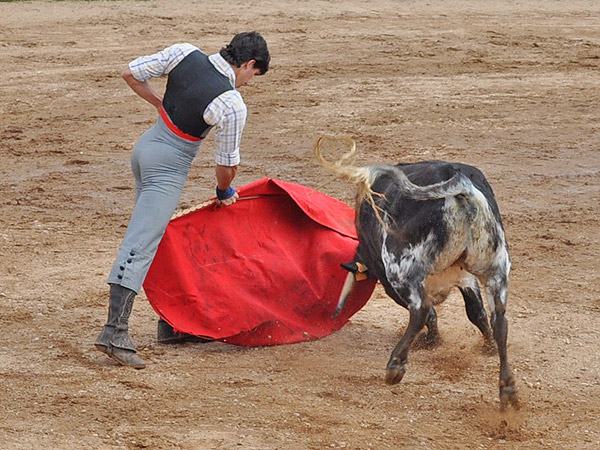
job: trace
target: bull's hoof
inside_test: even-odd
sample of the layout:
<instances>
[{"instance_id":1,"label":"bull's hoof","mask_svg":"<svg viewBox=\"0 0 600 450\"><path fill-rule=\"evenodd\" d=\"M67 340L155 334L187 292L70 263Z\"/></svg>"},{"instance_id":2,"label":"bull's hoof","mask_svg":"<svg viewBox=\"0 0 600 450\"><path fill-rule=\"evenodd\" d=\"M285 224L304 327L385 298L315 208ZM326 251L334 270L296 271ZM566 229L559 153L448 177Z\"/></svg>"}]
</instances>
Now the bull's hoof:
<instances>
[{"instance_id":1,"label":"bull's hoof","mask_svg":"<svg viewBox=\"0 0 600 450\"><path fill-rule=\"evenodd\" d=\"M389 364L386 371L386 376L385 380L388 385L393 385L399 383L403 378L406 372L406 366L403 364Z\"/></svg>"},{"instance_id":2,"label":"bull's hoof","mask_svg":"<svg viewBox=\"0 0 600 450\"><path fill-rule=\"evenodd\" d=\"M500 388L500 410L505 411L511 405L513 409L518 410L519 408L519 403L517 394L516 389L514 385L511 385Z\"/></svg>"}]
</instances>

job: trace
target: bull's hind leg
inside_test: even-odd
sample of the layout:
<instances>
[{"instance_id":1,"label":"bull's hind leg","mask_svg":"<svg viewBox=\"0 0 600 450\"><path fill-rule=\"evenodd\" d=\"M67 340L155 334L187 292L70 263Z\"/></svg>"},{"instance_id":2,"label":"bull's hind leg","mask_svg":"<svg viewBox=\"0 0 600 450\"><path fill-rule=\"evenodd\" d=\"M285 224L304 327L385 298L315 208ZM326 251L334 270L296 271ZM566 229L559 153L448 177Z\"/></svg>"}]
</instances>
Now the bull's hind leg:
<instances>
[{"instance_id":1,"label":"bull's hind leg","mask_svg":"<svg viewBox=\"0 0 600 450\"><path fill-rule=\"evenodd\" d=\"M515 380L507 358L507 346L508 324L505 316L508 282L507 277L503 272L495 276L488 279L486 284L487 290L487 296L491 312L491 323L493 331L493 335L497 343L500 362L499 391L500 399L500 406L501 410L505 410L508 405L518 408L518 399L515 384Z\"/></svg>"},{"instance_id":2,"label":"bull's hind leg","mask_svg":"<svg viewBox=\"0 0 600 450\"><path fill-rule=\"evenodd\" d=\"M432 307L428 303L424 303L420 300L409 304L408 309L410 314L409 323L404 334L392 353L386 368L386 384L395 384L400 382L406 372L406 366L409 349L415 338L420 331L425 325ZM409 298L416 298L412 294ZM419 295L420 298L423 299L423 295Z\"/></svg>"},{"instance_id":3,"label":"bull's hind leg","mask_svg":"<svg viewBox=\"0 0 600 450\"><path fill-rule=\"evenodd\" d=\"M472 279L474 283L467 287L458 287L464 299L466 312L469 319L480 331L482 333L484 340L484 349L486 353L493 353L496 349L492 332L484 306L479 287L476 280Z\"/></svg>"}]
</instances>

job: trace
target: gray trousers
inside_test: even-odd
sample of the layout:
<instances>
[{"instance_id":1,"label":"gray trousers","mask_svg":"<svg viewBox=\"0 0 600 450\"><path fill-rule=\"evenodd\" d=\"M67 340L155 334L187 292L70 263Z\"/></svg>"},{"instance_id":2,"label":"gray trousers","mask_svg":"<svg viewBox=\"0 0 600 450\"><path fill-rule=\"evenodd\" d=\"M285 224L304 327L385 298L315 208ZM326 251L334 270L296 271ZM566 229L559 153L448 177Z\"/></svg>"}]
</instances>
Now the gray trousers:
<instances>
[{"instance_id":1,"label":"gray trousers","mask_svg":"<svg viewBox=\"0 0 600 450\"><path fill-rule=\"evenodd\" d=\"M159 116L157 123L140 137L134 146L131 159L131 168L136 181L135 204L133 212L115 261L108 278L108 284L117 284L139 293L166 228L178 204L191 164L199 149L201 143L188 141L177 136L168 129Z\"/></svg>"}]
</instances>

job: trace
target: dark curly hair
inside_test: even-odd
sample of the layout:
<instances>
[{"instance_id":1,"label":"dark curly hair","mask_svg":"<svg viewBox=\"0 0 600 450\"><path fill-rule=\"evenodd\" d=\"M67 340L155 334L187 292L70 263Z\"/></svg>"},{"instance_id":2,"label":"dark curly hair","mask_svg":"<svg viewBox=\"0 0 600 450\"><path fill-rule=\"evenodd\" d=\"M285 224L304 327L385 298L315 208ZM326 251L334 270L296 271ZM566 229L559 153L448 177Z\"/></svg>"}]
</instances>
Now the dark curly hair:
<instances>
[{"instance_id":1,"label":"dark curly hair","mask_svg":"<svg viewBox=\"0 0 600 450\"><path fill-rule=\"evenodd\" d=\"M237 67L251 60L256 60L254 67L260 70L260 75L265 74L268 70L270 60L270 56L266 41L259 33L254 31L236 34L228 45L222 48L219 53L227 62Z\"/></svg>"}]
</instances>

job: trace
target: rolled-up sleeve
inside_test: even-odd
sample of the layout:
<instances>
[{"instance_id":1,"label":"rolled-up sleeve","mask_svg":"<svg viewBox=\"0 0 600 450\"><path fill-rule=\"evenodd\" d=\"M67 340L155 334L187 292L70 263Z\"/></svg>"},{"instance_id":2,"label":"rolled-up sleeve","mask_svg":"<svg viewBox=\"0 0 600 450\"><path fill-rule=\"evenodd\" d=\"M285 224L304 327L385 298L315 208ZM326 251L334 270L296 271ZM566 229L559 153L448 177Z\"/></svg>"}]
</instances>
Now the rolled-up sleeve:
<instances>
[{"instance_id":1,"label":"rolled-up sleeve","mask_svg":"<svg viewBox=\"0 0 600 450\"><path fill-rule=\"evenodd\" d=\"M144 82L154 77L160 77L168 74L186 56L198 48L191 44L185 43L180 44L175 44L161 51L151 55L141 56L130 62L129 66L131 73L137 81Z\"/></svg>"},{"instance_id":2,"label":"rolled-up sleeve","mask_svg":"<svg viewBox=\"0 0 600 450\"><path fill-rule=\"evenodd\" d=\"M215 127L214 142L215 140L215 161L218 165L229 166L229 167L238 165L241 160L240 149L242 134L246 122L247 114L247 108L239 92L235 90L231 90L224 93L211 102L203 114L204 119L206 123Z\"/></svg>"}]
</instances>

